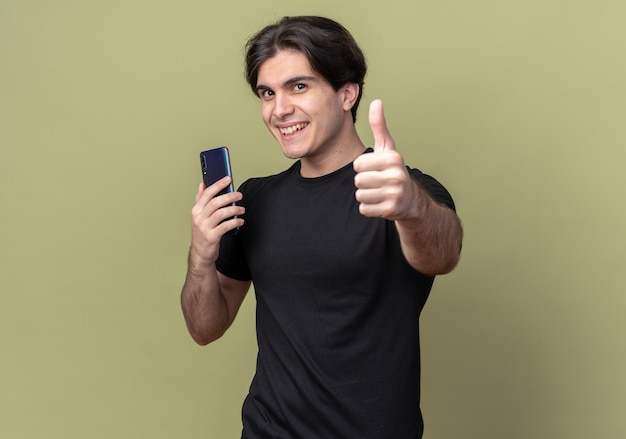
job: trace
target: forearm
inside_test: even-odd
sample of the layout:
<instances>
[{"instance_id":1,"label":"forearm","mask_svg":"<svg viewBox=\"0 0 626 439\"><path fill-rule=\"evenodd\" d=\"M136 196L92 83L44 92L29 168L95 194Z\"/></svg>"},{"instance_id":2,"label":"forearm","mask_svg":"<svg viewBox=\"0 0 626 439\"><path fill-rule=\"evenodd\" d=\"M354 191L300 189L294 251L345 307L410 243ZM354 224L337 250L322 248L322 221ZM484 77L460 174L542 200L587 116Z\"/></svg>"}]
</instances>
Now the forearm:
<instances>
[{"instance_id":1,"label":"forearm","mask_svg":"<svg viewBox=\"0 0 626 439\"><path fill-rule=\"evenodd\" d=\"M217 196L233 180L224 178L207 188L200 184L196 196L196 201L192 209L192 237L188 260L188 268L185 282L181 294L181 306L190 335L198 344L205 345L221 337L232 323L251 283L238 281L218 274L215 263L218 258L221 239L225 233L243 225L244 208L233 204L242 199L240 191Z\"/></svg>"},{"instance_id":2,"label":"forearm","mask_svg":"<svg viewBox=\"0 0 626 439\"><path fill-rule=\"evenodd\" d=\"M205 345L221 337L228 327L228 313L225 301L221 293L215 264L202 261L194 257L190 250L186 279L181 294L181 305L189 333L198 344Z\"/></svg>"},{"instance_id":3,"label":"forearm","mask_svg":"<svg viewBox=\"0 0 626 439\"><path fill-rule=\"evenodd\" d=\"M429 275L444 274L452 271L457 264L460 256L463 234L461 222L453 210L435 201L422 187L415 182L414 186L415 194L415 203L410 216L405 219L400 219L395 221L400 238L404 256L412 267L421 272Z\"/></svg>"}]
</instances>

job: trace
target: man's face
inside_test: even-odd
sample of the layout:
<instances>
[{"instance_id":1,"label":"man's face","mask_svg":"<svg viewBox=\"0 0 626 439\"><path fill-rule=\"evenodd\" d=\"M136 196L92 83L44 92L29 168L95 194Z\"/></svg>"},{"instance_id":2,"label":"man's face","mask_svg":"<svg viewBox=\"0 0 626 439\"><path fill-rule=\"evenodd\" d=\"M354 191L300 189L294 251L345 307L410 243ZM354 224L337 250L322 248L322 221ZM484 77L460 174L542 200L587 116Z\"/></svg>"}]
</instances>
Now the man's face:
<instances>
[{"instance_id":1,"label":"man's face","mask_svg":"<svg viewBox=\"0 0 626 439\"><path fill-rule=\"evenodd\" d=\"M322 160L340 148L354 128L350 111L352 104L342 87L338 92L321 76L313 71L308 60L301 52L292 50L282 50L261 64L258 74L257 88L262 104L262 117L269 130L278 141L285 155L293 159Z\"/></svg>"}]
</instances>

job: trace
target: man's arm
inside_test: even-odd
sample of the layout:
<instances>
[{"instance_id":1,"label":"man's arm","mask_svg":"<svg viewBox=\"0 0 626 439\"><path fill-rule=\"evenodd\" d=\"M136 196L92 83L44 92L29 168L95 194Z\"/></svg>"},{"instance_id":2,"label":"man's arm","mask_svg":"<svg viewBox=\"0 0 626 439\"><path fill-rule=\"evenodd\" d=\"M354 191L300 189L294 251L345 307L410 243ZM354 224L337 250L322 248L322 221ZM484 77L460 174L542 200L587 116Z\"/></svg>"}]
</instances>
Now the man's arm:
<instances>
[{"instance_id":1,"label":"man's arm","mask_svg":"<svg viewBox=\"0 0 626 439\"><path fill-rule=\"evenodd\" d=\"M413 212L405 219L399 219L395 222L400 238L404 256L412 267L421 272L428 275L445 274L453 270L459 261L463 235L462 225L456 213L450 208L435 201L417 182L413 181L414 190L413 199Z\"/></svg>"},{"instance_id":2,"label":"man's arm","mask_svg":"<svg viewBox=\"0 0 626 439\"><path fill-rule=\"evenodd\" d=\"M194 263L190 255L189 267L181 295L181 305L189 333L198 344L205 345L220 338L232 324L250 286L250 282L239 281L225 276L217 271L214 263L209 266Z\"/></svg>"},{"instance_id":3,"label":"man's arm","mask_svg":"<svg viewBox=\"0 0 626 439\"><path fill-rule=\"evenodd\" d=\"M243 219L239 218L227 219L236 216L242 216L245 210L239 206L230 206L231 203L241 200L241 193L235 192L215 197L230 181L228 177L205 189L201 183L196 196L196 202L192 210L192 240L188 260L188 268L185 282L181 294L181 305L189 333L198 344L205 345L221 337L232 324L250 286L250 282L239 281L220 274L214 266L219 254L219 245L221 238L226 232L243 225Z\"/></svg>"},{"instance_id":4,"label":"man's arm","mask_svg":"<svg viewBox=\"0 0 626 439\"><path fill-rule=\"evenodd\" d=\"M395 222L400 238L404 256L412 267L425 274L431 275L449 273L456 265L459 259L463 234L460 220L452 209L438 203L410 176L402 157L396 150L393 140L387 129L381 101L373 101L370 107L370 124L375 139L374 153L364 154L354 160L356 194L356 198L360 203L360 211L364 216L385 218Z\"/></svg>"}]
</instances>

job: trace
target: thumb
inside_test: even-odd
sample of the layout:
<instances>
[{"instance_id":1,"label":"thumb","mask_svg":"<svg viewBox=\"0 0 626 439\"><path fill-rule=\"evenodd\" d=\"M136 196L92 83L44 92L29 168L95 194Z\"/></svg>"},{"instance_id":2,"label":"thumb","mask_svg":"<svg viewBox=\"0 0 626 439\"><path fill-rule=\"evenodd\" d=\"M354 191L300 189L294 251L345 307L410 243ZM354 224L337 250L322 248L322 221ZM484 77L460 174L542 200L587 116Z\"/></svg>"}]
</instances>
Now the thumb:
<instances>
[{"instance_id":1,"label":"thumb","mask_svg":"<svg viewBox=\"0 0 626 439\"><path fill-rule=\"evenodd\" d=\"M374 138L374 152L389 150L395 150L395 144L392 137L387 128L384 114L382 101L378 99L370 103L369 114L369 122Z\"/></svg>"}]
</instances>

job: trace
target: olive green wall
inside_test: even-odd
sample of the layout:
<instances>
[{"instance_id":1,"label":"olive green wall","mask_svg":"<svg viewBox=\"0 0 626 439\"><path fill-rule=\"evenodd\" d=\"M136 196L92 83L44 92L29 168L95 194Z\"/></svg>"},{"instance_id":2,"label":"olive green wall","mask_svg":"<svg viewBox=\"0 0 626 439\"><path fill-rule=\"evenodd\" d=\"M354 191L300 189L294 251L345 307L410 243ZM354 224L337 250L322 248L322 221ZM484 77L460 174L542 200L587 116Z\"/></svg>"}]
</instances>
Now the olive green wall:
<instances>
[{"instance_id":1,"label":"olive green wall","mask_svg":"<svg viewBox=\"0 0 626 439\"><path fill-rule=\"evenodd\" d=\"M239 410L253 372L255 354L253 298L250 294L231 332L210 347L198 348L187 334L178 305L189 238L189 213L199 178L198 150L224 144L230 146L236 181L281 170L287 163L260 121L258 104L242 80L242 47L248 35L281 15L322 14L342 21L360 42L370 62L363 107L378 96L385 101L389 126L407 162L441 179L455 196L466 230L462 262L454 273L438 280L422 317L423 395L427 439L617 438L626 436L626 300L624 293L626 114L626 4L621 0L352 1L321 0L308 7L281 0L251 2L167 1L0 0L0 438L235 438L240 433ZM358 125L365 141L372 142L364 116Z\"/></svg>"}]
</instances>

